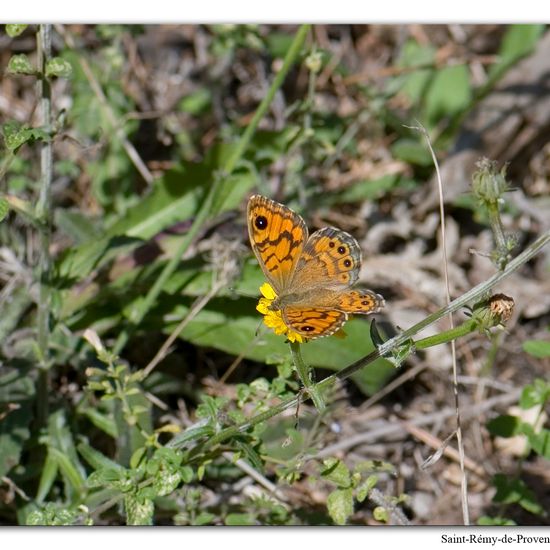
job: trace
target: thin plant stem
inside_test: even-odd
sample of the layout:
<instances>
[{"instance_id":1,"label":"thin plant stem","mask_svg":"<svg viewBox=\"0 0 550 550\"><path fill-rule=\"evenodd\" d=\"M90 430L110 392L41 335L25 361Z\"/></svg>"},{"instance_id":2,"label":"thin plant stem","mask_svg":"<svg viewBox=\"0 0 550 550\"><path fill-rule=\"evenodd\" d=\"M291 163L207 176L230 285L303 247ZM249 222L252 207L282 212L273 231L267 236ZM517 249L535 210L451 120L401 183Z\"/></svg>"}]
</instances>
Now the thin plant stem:
<instances>
[{"instance_id":1,"label":"thin plant stem","mask_svg":"<svg viewBox=\"0 0 550 550\"><path fill-rule=\"evenodd\" d=\"M37 321L37 341L40 358L39 380L37 392L37 418L39 427L45 425L48 415L49 373L48 347L50 331L50 304L51 300L50 283L51 258L49 253L51 233L51 191L53 164L53 149L51 140L42 141L41 152L41 185L36 210L37 217L40 221L39 238L40 251L38 271L39 283L39 291ZM46 65L51 56L51 25L40 24L38 34L38 44L40 77L39 82L42 125L47 134L51 134L52 126L51 101L51 90L50 83L46 77Z\"/></svg>"},{"instance_id":2,"label":"thin plant stem","mask_svg":"<svg viewBox=\"0 0 550 550\"><path fill-rule=\"evenodd\" d=\"M170 276L174 273L182 257L208 219L222 203L226 195L230 193L231 189L224 189L226 181L238 164L249 144L257 128L260 121L265 114L275 95L282 85L290 69L295 62L298 56L309 31L310 25L301 25L286 55L282 66L266 95L260 104L249 125L238 142L233 152L222 167L222 171L214 179L188 232L184 237L171 259L167 264L143 301L140 307L135 310L130 320L130 325L120 333L113 349L115 354L119 354L128 341L130 336L134 331L154 304Z\"/></svg>"},{"instance_id":3,"label":"thin plant stem","mask_svg":"<svg viewBox=\"0 0 550 550\"><path fill-rule=\"evenodd\" d=\"M456 412L456 432L461 474L461 500L464 525L470 525L467 495L467 476L464 462L465 456L462 438L460 407L460 401L458 381L456 351L455 339L451 343L452 368L453 378L453 390ZM440 222L443 256L443 265L447 305L451 302L448 271L448 263L446 243L445 220L443 189L442 181L437 157L431 143L429 135L426 129L419 123L419 129L426 141L435 167L437 179L439 196L440 216ZM453 330L454 325L452 313L448 314L450 330Z\"/></svg>"},{"instance_id":4,"label":"thin plant stem","mask_svg":"<svg viewBox=\"0 0 550 550\"><path fill-rule=\"evenodd\" d=\"M336 373L329 376L316 384L317 388L322 389L332 385L335 381L348 379L351 375L375 360L396 350L421 331L451 312L455 312L471 302L479 300L495 286L538 254L544 246L550 242L550 228L508 264L505 268L456 299L446 306L433 313L417 324L380 345L377 349ZM259 423L264 422L288 409L295 407L307 398L302 392L293 398L286 400L259 414L238 426L226 428L215 435L206 442L207 448L238 435ZM177 447L179 438L177 435L167 446L171 447Z\"/></svg>"},{"instance_id":5,"label":"thin plant stem","mask_svg":"<svg viewBox=\"0 0 550 550\"><path fill-rule=\"evenodd\" d=\"M312 370L304 361L301 352L300 344L296 342L290 342L290 349L294 364L299 377L305 389L310 396L318 412L322 412L325 408L324 400L321 394L316 387L311 378Z\"/></svg>"}]
</instances>

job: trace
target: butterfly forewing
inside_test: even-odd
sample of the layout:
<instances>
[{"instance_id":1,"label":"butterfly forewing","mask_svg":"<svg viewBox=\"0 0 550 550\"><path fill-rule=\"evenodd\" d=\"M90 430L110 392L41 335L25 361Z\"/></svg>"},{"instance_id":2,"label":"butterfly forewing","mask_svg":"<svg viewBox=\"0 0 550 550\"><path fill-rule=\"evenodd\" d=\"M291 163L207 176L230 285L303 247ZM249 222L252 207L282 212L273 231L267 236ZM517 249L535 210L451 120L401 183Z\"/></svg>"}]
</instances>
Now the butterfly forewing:
<instances>
[{"instance_id":1,"label":"butterfly forewing","mask_svg":"<svg viewBox=\"0 0 550 550\"><path fill-rule=\"evenodd\" d=\"M262 196L255 195L250 198L248 205L248 225L251 244L255 254L264 273L278 294L284 292L288 287L302 253L308 234L307 226L301 217L283 205Z\"/></svg>"}]
</instances>

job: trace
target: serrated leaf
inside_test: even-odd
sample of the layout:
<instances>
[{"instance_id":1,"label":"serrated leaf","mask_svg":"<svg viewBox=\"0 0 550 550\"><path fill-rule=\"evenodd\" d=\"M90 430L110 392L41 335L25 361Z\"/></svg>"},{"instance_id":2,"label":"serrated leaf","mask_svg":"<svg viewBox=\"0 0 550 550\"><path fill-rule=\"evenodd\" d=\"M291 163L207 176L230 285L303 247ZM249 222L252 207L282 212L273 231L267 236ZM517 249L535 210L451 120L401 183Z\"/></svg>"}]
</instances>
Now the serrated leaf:
<instances>
[{"instance_id":1,"label":"serrated leaf","mask_svg":"<svg viewBox=\"0 0 550 550\"><path fill-rule=\"evenodd\" d=\"M348 519L353 513L353 493L351 488L346 489L338 489L330 493L327 499L327 509L330 516L336 525L345 525Z\"/></svg>"},{"instance_id":2,"label":"serrated leaf","mask_svg":"<svg viewBox=\"0 0 550 550\"><path fill-rule=\"evenodd\" d=\"M46 77L58 77L69 78L72 74L72 67L70 63L66 60L60 57L52 57L46 64L46 69L45 71Z\"/></svg>"},{"instance_id":3,"label":"serrated leaf","mask_svg":"<svg viewBox=\"0 0 550 550\"><path fill-rule=\"evenodd\" d=\"M32 65L28 57L24 54L16 54L11 57L8 62L7 71L8 73L15 74L33 75L37 74L36 68Z\"/></svg>"},{"instance_id":4,"label":"serrated leaf","mask_svg":"<svg viewBox=\"0 0 550 550\"><path fill-rule=\"evenodd\" d=\"M6 24L5 28L6 32L7 35L13 38L18 36L24 32L24 30L29 26L26 24Z\"/></svg>"}]
</instances>

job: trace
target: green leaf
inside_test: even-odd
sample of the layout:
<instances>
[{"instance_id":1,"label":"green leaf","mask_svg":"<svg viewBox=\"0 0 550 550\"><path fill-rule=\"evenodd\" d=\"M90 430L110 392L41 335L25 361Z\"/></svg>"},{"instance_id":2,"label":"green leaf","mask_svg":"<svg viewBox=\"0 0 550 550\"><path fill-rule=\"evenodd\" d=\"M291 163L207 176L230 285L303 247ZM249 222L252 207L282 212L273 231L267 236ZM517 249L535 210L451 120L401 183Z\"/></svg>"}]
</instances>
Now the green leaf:
<instances>
[{"instance_id":1,"label":"green leaf","mask_svg":"<svg viewBox=\"0 0 550 550\"><path fill-rule=\"evenodd\" d=\"M103 431L111 437L116 438L118 434L116 424L113 418L101 413L97 410L91 407L88 407L81 412L94 424L94 425Z\"/></svg>"},{"instance_id":2,"label":"green leaf","mask_svg":"<svg viewBox=\"0 0 550 550\"><path fill-rule=\"evenodd\" d=\"M225 520L225 524L229 526L242 526L257 525L256 519L254 515L249 513L231 513L226 516Z\"/></svg>"},{"instance_id":3,"label":"green leaf","mask_svg":"<svg viewBox=\"0 0 550 550\"><path fill-rule=\"evenodd\" d=\"M211 513L207 512L200 512L195 518L193 522L193 525L197 526L201 526L211 524L215 517L215 515Z\"/></svg>"},{"instance_id":4,"label":"green leaf","mask_svg":"<svg viewBox=\"0 0 550 550\"><path fill-rule=\"evenodd\" d=\"M237 438L234 442L237 449L239 449L243 455L252 466L254 469L263 474L264 472L264 464L260 456L256 450L250 445L244 441Z\"/></svg>"},{"instance_id":5,"label":"green leaf","mask_svg":"<svg viewBox=\"0 0 550 550\"><path fill-rule=\"evenodd\" d=\"M328 458L323 461L324 468L320 473L323 478L334 483L340 487L347 488L351 485L351 478L349 469L341 460L334 458Z\"/></svg>"},{"instance_id":6,"label":"green leaf","mask_svg":"<svg viewBox=\"0 0 550 550\"><path fill-rule=\"evenodd\" d=\"M521 421L518 417L510 415L502 415L491 420L487 424L487 428L492 435L507 438L512 437L520 433Z\"/></svg>"},{"instance_id":7,"label":"green leaf","mask_svg":"<svg viewBox=\"0 0 550 550\"><path fill-rule=\"evenodd\" d=\"M249 299L231 300L224 298L215 298L192 320L182 332L180 337L196 345L210 347L236 355L244 354L246 358L265 362L274 355L285 357L291 353L284 338L269 331L264 331L260 338L255 337L262 318L255 310L256 302ZM374 346L368 337L368 320L356 318L346 324L345 328L346 338L329 337L309 342L301 347L302 355L306 363L311 366L338 370L354 362L374 350ZM355 373L352 378L361 390L369 395L379 390L396 371L387 359L378 359L366 368ZM171 314L174 319L180 319L187 314L188 308L178 303ZM169 324L164 329L170 334L174 329L176 324ZM158 326L159 321L150 317L149 321ZM250 292L243 287L237 286L237 291Z\"/></svg>"},{"instance_id":8,"label":"green leaf","mask_svg":"<svg viewBox=\"0 0 550 550\"><path fill-rule=\"evenodd\" d=\"M198 90L184 97L179 103L179 110L189 113L196 116L200 114L209 108L212 100L212 92L207 88L199 88Z\"/></svg>"},{"instance_id":9,"label":"green leaf","mask_svg":"<svg viewBox=\"0 0 550 550\"><path fill-rule=\"evenodd\" d=\"M454 65L456 66L446 67L437 71L430 85L425 98L425 108L426 118L430 125L435 125L441 118L453 116L467 109L471 103L472 97L472 91L469 78L469 69L464 65Z\"/></svg>"},{"instance_id":10,"label":"green leaf","mask_svg":"<svg viewBox=\"0 0 550 550\"><path fill-rule=\"evenodd\" d=\"M188 428L183 432L177 435L168 443L168 447L175 448L183 446L187 443L205 437L211 437L214 433L214 428L210 425L199 425L197 426L192 426Z\"/></svg>"},{"instance_id":11,"label":"green leaf","mask_svg":"<svg viewBox=\"0 0 550 550\"><path fill-rule=\"evenodd\" d=\"M391 152L394 157L403 161L420 166L429 166L434 162L427 147L420 141L410 138L401 138L392 144L391 148Z\"/></svg>"},{"instance_id":12,"label":"green leaf","mask_svg":"<svg viewBox=\"0 0 550 550\"><path fill-rule=\"evenodd\" d=\"M477 524L483 526L511 526L518 525L514 521L510 519L497 516L493 517L487 516L482 516L478 519Z\"/></svg>"},{"instance_id":13,"label":"green leaf","mask_svg":"<svg viewBox=\"0 0 550 550\"><path fill-rule=\"evenodd\" d=\"M540 379L535 379L533 383L528 385L523 388L519 403L522 409L529 409L535 406L539 406L544 407L550 398L550 384L544 380Z\"/></svg>"},{"instance_id":14,"label":"green leaf","mask_svg":"<svg viewBox=\"0 0 550 550\"><path fill-rule=\"evenodd\" d=\"M9 212L10 208L9 203L4 197L0 197L0 222L3 221Z\"/></svg>"},{"instance_id":15,"label":"green leaf","mask_svg":"<svg viewBox=\"0 0 550 550\"><path fill-rule=\"evenodd\" d=\"M48 453L40 475L40 479L37 491L36 500L38 503L42 503L46 498L57 477L59 468L57 462L52 454Z\"/></svg>"},{"instance_id":16,"label":"green leaf","mask_svg":"<svg viewBox=\"0 0 550 550\"><path fill-rule=\"evenodd\" d=\"M543 358L550 357L550 341L534 340L528 340L522 343L523 350L533 356L539 358Z\"/></svg>"},{"instance_id":17,"label":"green leaf","mask_svg":"<svg viewBox=\"0 0 550 550\"><path fill-rule=\"evenodd\" d=\"M7 35L13 38L18 36L24 32L24 30L29 26L26 24L6 24L5 28L6 32Z\"/></svg>"},{"instance_id":18,"label":"green leaf","mask_svg":"<svg viewBox=\"0 0 550 550\"><path fill-rule=\"evenodd\" d=\"M426 46L418 44L415 40L408 40L404 44L397 63L398 67L416 68L407 74L389 80L388 87L390 92L399 90L399 92L406 94L414 104L420 103L425 94L426 90L434 71L433 65L435 60L436 49L430 45Z\"/></svg>"},{"instance_id":19,"label":"green leaf","mask_svg":"<svg viewBox=\"0 0 550 550\"><path fill-rule=\"evenodd\" d=\"M2 130L6 147L14 154L23 144L28 143L31 145L36 141L51 141L51 136L46 132L40 128L31 128L26 125L20 125L19 123L11 121L4 124L3 123Z\"/></svg>"},{"instance_id":20,"label":"green leaf","mask_svg":"<svg viewBox=\"0 0 550 550\"><path fill-rule=\"evenodd\" d=\"M507 504L516 503L526 510L536 515L540 515L545 511L538 502L534 493L521 479L513 479L503 474L496 474L493 479L493 483L496 489L496 492L493 498L494 502Z\"/></svg>"},{"instance_id":21,"label":"green leaf","mask_svg":"<svg viewBox=\"0 0 550 550\"><path fill-rule=\"evenodd\" d=\"M34 418L34 409L31 398L35 392L33 379L26 375L26 369L21 367L12 369L5 364L0 379L0 409L5 414L0 422L0 477L7 475L12 468L20 464L20 459L25 443L29 440L30 434L29 427Z\"/></svg>"},{"instance_id":22,"label":"green leaf","mask_svg":"<svg viewBox=\"0 0 550 550\"><path fill-rule=\"evenodd\" d=\"M97 238L98 231L98 227L93 223L79 211L72 211L65 208L59 208L55 210L55 224L62 232L73 240L77 245Z\"/></svg>"},{"instance_id":23,"label":"green leaf","mask_svg":"<svg viewBox=\"0 0 550 550\"><path fill-rule=\"evenodd\" d=\"M17 286L11 290L9 299L3 304L2 313L0 317L0 341L4 341L15 329L19 327L22 319L33 302L33 298L29 294L28 289L26 284L22 284L21 286Z\"/></svg>"},{"instance_id":24,"label":"green leaf","mask_svg":"<svg viewBox=\"0 0 550 550\"><path fill-rule=\"evenodd\" d=\"M137 495L131 494L125 495L124 503L126 512L126 521L127 525L152 525L153 523L154 505L151 499L142 497L139 493Z\"/></svg>"},{"instance_id":25,"label":"green leaf","mask_svg":"<svg viewBox=\"0 0 550 550\"><path fill-rule=\"evenodd\" d=\"M530 424L523 424L523 432L527 437L532 450L544 458L550 461L550 431L546 429L542 429L536 433L534 429Z\"/></svg>"},{"instance_id":26,"label":"green leaf","mask_svg":"<svg viewBox=\"0 0 550 550\"><path fill-rule=\"evenodd\" d=\"M91 488L115 488L122 492L126 492L132 489L134 485L133 481L128 476L128 472L118 464L116 468L104 468L91 473L88 477L87 482L87 486Z\"/></svg>"},{"instance_id":27,"label":"green leaf","mask_svg":"<svg viewBox=\"0 0 550 550\"><path fill-rule=\"evenodd\" d=\"M72 65L66 60L60 57L53 57L47 61L45 73L47 77L58 77L69 78L72 74Z\"/></svg>"},{"instance_id":28,"label":"green leaf","mask_svg":"<svg viewBox=\"0 0 550 550\"><path fill-rule=\"evenodd\" d=\"M380 198L393 189L402 185L403 183L410 184L410 180L404 180L398 175L395 174L391 175L387 175L375 180L364 180L355 182L354 184L335 195L333 200L327 201L332 204L337 203L357 203L364 200L375 200Z\"/></svg>"},{"instance_id":29,"label":"green leaf","mask_svg":"<svg viewBox=\"0 0 550 550\"><path fill-rule=\"evenodd\" d=\"M375 487L378 481L378 476L373 474L373 475L368 476L366 480L357 487L356 493L356 497L359 502L363 502L367 497L371 489Z\"/></svg>"},{"instance_id":30,"label":"green leaf","mask_svg":"<svg viewBox=\"0 0 550 550\"><path fill-rule=\"evenodd\" d=\"M28 57L24 54L16 54L9 59L7 68L7 72L13 74L35 75L38 73L37 69L33 67Z\"/></svg>"},{"instance_id":31,"label":"green leaf","mask_svg":"<svg viewBox=\"0 0 550 550\"><path fill-rule=\"evenodd\" d=\"M346 489L338 489L330 493L327 499L327 510L334 523L338 525L345 525L348 519L353 513L353 493L351 488Z\"/></svg>"},{"instance_id":32,"label":"green leaf","mask_svg":"<svg viewBox=\"0 0 550 550\"><path fill-rule=\"evenodd\" d=\"M61 508L57 503L47 503L43 508L30 512L27 518L26 524L31 525L38 526L42 525L47 526L53 526L72 525L77 521L79 513L78 511Z\"/></svg>"},{"instance_id":33,"label":"green leaf","mask_svg":"<svg viewBox=\"0 0 550 550\"><path fill-rule=\"evenodd\" d=\"M503 38L499 53L501 57L500 63L507 63L515 61L528 54L533 50L545 30L545 25L539 24L533 24L529 25L521 24L511 25L507 30Z\"/></svg>"},{"instance_id":34,"label":"green leaf","mask_svg":"<svg viewBox=\"0 0 550 550\"><path fill-rule=\"evenodd\" d=\"M124 467L120 465L86 443L82 442L77 445L77 450L90 466L96 470L105 469L103 470L111 469L119 472L117 479L125 471Z\"/></svg>"},{"instance_id":35,"label":"green leaf","mask_svg":"<svg viewBox=\"0 0 550 550\"><path fill-rule=\"evenodd\" d=\"M385 507L381 506L378 506L374 508L373 513L373 518L377 521L387 523L389 519L389 515L388 511Z\"/></svg>"}]
</instances>

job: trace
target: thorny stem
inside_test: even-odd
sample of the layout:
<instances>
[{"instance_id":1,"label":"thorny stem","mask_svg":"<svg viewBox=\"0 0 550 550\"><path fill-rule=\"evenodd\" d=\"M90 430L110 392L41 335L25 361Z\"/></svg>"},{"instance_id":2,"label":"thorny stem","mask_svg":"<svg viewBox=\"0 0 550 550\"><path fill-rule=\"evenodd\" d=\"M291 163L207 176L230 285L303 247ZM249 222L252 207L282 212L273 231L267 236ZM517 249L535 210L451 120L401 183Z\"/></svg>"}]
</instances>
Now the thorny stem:
<instances>
[{"instance_id":1,"label":"thorny stem","mask_svg":"<svg viewBox=\"0 0 550 550\"><path fill-rule=\"evenodd\" d=\"M166 282L176 269L183 255L197 235L210 215L216 211L216 207L223 203L225 197L232 189L224 189L224 184L236 167L249 144L261 119L265 114L276 93L282 85L290 69L296 60L309 30L310 25L301 25L286 55L282 66L248 126L237 144L233 152L224 165L219 175L214 180L188 232L182 240L178 248L143 301L140 307L135 309L131 317L129 326L125 331L121 332L113 350L115 354L119 354L128 341L130 336L140 323L151 308L164 287Z\"/></svg>"},{"instance_id":2,"label":"thorny stem","mask_svg":"<svg viewBox=\"0 0 550 550\"><path fill-rule=\"evenodd\" d=\"M37 418L39 427L45 425L48 414L49 378L48 343L49 339L50 305L51 298L50 285L51 258L49 254L51 230L51 192L53 161L52 140L42 141L41 154L41 184L39 197L36 209L37 218L41 221L39 232L40 254L38 270L38 275L40 287L39 292L37 322L37 340L40 356L39 379L37 395ZM52 129L51 100L51 87L46 75L46 65L51 56L51 25L43 24L39 26L38 39L39 65L39 85L41 100L42 125L46 133L50 134Z\"/></svg>"},{"instance_id":3,"label":"thorny stem","mask_svg":"<svg viewBox=\"0 0 550 550\"><path fill-rule=\"evenodd\" d=\"M337 380L345 380L357 371L381 357L390 353L409 341L415 335L425 328L447 315L458 310L467 304L480 299L492 288L535 256L550 240L550 230L549 229L515 258L508 263L506 267L450 303L427 317L412 327L380 345L378 349L334 374L327 377L315 385L317 389L321 390L332 384ZM229 438L236 436L254 426L275 416L307 399L302 393L295 397L282 402L266 411L257 415L239 426L226 428L215 435L207 441L204 448L209 448ZM186 440L185 432L172 440L167 446L171 447L179 447L179 440Z\"/></svg>"}]
</instances>

